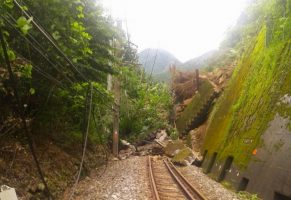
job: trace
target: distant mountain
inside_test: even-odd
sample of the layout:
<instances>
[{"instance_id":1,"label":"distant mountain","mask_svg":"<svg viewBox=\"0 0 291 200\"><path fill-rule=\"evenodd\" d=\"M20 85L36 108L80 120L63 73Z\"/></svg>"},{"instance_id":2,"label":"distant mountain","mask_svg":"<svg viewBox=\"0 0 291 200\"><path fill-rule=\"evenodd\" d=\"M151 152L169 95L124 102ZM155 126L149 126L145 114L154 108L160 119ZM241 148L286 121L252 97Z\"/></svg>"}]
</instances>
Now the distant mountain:
<instances>
[{"instance_id":1,"label":"distant mountain","mask_svg":"<svg viewBox=\"0 0 291 200\"><path fill-rule=\"evenodd\" d=\"M211 71L216 68L220 67L229 66L234 60L236 53L233 49L229 48L224 48L226 49L213 50L205 53L198 57L189 60L182 64L175 56L168 52L164 50L160 49L146 49L138 54L139 62L144 68L147 73L151 73L152 68L153 72L152 76L155 80L163 82L169 82L171 75L168 69L171 64L175 64L177 69L183 71L192 71L195 69L200 69L206 71ZM154 69L153 67L155 56L156 58Z\"/></svg>"},{"instance_id":2,"label":"distant mountain","mask_svg":"<svg viewBox=\"0 0 291 200\"><path fill-rule=\"evenodd\" d=\"M198 57L192 59L178 66L177 65L177 69L184 71L192 71L195 69L199 69L209 71L211 71L216 68L228 66L232 64L235 59L237 52L234 50L230 48L223 48L225 49L213 50L208 52Z\"/></svg>"},{"instance_id":3,"label":"distant mountain","mask_svg":"<svg viewBox=\"0 0 291 200\"><path fill-rule=\"evenodd\" d=\"M181 65L181 62L173 55L167 51L162 49L151 49L149 48L144 50L138 54L139 60L139 62L144 68L147 73L151 73L152 69L153 71L153 75L161 73L166 72L171 64Z\"/></svg>"},{"instance_id":4,"label":"distant mountain","mask_svg":"<svg viewBox=\"0 0 291 200\"><path fill-rule=\"evenodd\" d=\"M199 69L207 67L210 63L208 63L218 56L219 52L218 50L213 50L208 52L200 56L189 60L182 64L177 67L178 69L183 70L188 70Z\"/></svg>"}]
</instances>

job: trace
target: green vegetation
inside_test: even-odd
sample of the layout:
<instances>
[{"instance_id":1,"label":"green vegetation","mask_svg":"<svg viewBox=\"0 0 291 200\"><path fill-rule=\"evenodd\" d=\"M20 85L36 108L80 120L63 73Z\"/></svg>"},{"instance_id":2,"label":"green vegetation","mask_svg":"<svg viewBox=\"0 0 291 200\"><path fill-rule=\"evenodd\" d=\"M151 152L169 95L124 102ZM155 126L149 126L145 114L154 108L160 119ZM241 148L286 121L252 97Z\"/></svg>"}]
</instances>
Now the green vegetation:
<instances>
[{"instance_id":1,"label":"green vegetation","mask_svg":"<svg viewBox=\"0 0 291 200\"><path fill-rule=\"evenodd\" d=\"M243 200L262 200L256 195L258 194L251 194L247 192L243 191L242 193L242 191L238 193L238 197Z\"/></svg>"},{"instance_id":2,"label":"green vegetation","mask_svg":"<svg viewBox=\"0 0 291 200\"><path fill-rule=\"evenodd\" d=\"M166 86L160 83L153 83L148 77L141 79L137 72L138 71L131 67L123 67L121 70L122 89L121 102L120 129L121 135L128 138L132 141L138 138L146 136L150 132L157 129L167 127L168 111L170 110L171 102L171 98L169 90Z\"/></svg>"},{"instance_id":3,"label":"green vegetation","mask_svg":"<svg viewBox=\"0 0 291 200\"><path fill-rule=\"evenodd\" d=\"M291 34L290 29L291 25L289 3L284 1L267 0L254 3L247 9L248 18L244 24L240 26L239 30L243 33L234 45L238 52L243 52L243 56L240 59L228 87L217 103L210 117L204 147L210 153L219 151L218 159L224 159L229 155L235 156L234 162L238 167L245 168L252 156L252 151L260 145L260 138L277 112L284 117L290 117L290 106L281 103L277 104L282 96L290 93L290 74L291 42L290 38ZM256 17L257 21L253 21L254 17ZM245 141L253 141L249 143Z\"/></svg>"},{"instance_id":4,"label":"green vegetation","mask_svg":"<svg viewBox=\"0 0 291 200\"><path fill-rule=\"evenodd\" d=\"M175 128L171 128L169 132L170 132L170 138L173 140L178 140L179 138L179 133L177 129Z\"/></svg>"},{"instance_id":5,"label":"green vegetation","mask_svg":"<svg viewBox=\"0 0 291 200\"><path fill-rule=\"evenodd\" d=\"M1 0L0 8L1 14L0 25L3 30L10 60L16 79L22 105L25 105L25 117L30 120L30 128L35 136L43 134L56 139L65 138L63 145L69 145L83 138L82 134L85 128L85 114L88 102L86 100L88 95L89 81L93 86L92 115L90 123L89 142L106 144L111 138L113 93L107 90L107 78L109 74L119 79L121 87L120 129L122 137L134 138L153 129L161 127L167 123L168 112L170 104L170 94L166 86L154 83L151 78L143 74L138 65L137 60L136 50L127 39L119 26L109 17L105 15L102 8L93 0L55 0L41 1L29 0L21 3L21 9L11 0ZM0 88L0 126L5 126L6 122L12 119L18 121L13 109L16 104L11 84L3 57L3 51L0 47L0 75L1 79ZM63 54L54 47L45 36L42 31L59 47ZM33 20L41 26L42 32L33 24ZM32 17L28 18L23 12L28 12Z\"/></svg>"}]
</instances>

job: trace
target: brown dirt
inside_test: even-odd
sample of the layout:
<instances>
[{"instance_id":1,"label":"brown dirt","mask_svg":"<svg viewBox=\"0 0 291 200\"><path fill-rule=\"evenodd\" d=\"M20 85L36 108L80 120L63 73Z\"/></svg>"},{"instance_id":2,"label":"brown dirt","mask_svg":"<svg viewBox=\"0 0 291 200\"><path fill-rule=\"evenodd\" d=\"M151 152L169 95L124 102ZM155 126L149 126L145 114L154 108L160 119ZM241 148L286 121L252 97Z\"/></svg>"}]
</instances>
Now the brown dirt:
<instances>
[{"instance_id":1,"label":"brown dirt","mask_svg":"<svg viewBox=\"0 0 291 200\"><path fill-rule=\"evenodd\" d=\"M40 180L33 160L26 141L22 141L18 139L6 138L0 142L0 185L7 185L16 189L19 200L38 199L46 199L43 193L42 184L41 180ZM37 156L41 167L45 175L45 178L53 195L57 199L61 199L60 197L65 189L73 182L79 166L79 161L81 149L80 145L72 145L74 148L74 154L65 151L48 138L38 138L35 142ZM94 167L99 163L97 154L95 154L98 150L90 148L86 156L86 160L84 170L85 173ZM90 165L86 164L90 162Z\"/></svg>"}]
</instances>

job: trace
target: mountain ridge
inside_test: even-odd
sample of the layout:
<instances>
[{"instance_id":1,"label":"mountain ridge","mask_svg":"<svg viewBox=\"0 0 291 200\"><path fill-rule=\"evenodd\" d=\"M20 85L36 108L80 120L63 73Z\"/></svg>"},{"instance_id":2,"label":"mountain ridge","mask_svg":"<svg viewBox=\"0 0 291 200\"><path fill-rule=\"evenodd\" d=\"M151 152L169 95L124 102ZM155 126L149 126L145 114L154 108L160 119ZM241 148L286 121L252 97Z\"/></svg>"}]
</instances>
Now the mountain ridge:
<instances>
[{"instance_id":1,"label":"mountain ridge","mask_svg":"<svg viewBox=\"0 0 291 200\"><path fill-rule=\"evenodd\" d=\"M158 49L148 48L146 49L145 49L139 53L138 54L138 58L139 62L143 67L145 70L145 72L150 73L156 74L166 72L171 64L180 65L182 62L178 59L171 53L166 50L157 48Z\"/></svg>"}]
</instances>

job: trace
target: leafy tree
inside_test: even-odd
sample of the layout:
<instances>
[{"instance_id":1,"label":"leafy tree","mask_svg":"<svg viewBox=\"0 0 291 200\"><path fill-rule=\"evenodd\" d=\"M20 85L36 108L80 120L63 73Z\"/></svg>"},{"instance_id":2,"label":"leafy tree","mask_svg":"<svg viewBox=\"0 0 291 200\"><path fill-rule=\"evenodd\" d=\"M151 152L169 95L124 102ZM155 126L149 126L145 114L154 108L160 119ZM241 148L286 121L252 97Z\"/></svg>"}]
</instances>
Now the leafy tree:
<instances>
[{"instance_id":1,"label":"leafy tree","mask_svg":"<svg viewBox=\"0 0 291 200\"><path fill-rule=\"evenodd\" d=\"M11 0L1 0L5 3L0 5L0 9L3 16L0 22L3 29L9 50L10 61L17 78L17 85L20 93L22 104L26 105L25 109L26 117L33 120L31 126L34 133L39 135L39 130L46 132L55 132L62 133L68 136L80 138L84 125L84 115L86 96L88 88L88 82L92 82L94 87L93 106L93 116L91 124L97 128L91 131L91 138L103 143L110 135L111 119L113 99L111 93L106 90L107 82L107 75L111 74L120 77L123 90L121 110L121 129L123 135L138 134L143 130L158 127L158 121L165 119L170 97L167 90L164 86L155 84L148 78L139 79L142 72L137 63L136 51L132 44L127 40L123 31L115 25L112 19L104 15L102 7L98 6L94 0L33 0L21 1L21 9ZM4 66L4 60L1 58L0 71L1 80L0 91L1 110L6 114L1 118L1 123L15 114L8 107L16 104L6 70ZM130 110L124 111L125 106L130 106ZM57 44L58 49L51 43Z\"/></svg>"}]
</instances>

